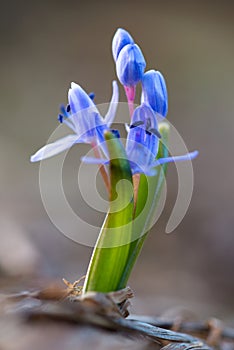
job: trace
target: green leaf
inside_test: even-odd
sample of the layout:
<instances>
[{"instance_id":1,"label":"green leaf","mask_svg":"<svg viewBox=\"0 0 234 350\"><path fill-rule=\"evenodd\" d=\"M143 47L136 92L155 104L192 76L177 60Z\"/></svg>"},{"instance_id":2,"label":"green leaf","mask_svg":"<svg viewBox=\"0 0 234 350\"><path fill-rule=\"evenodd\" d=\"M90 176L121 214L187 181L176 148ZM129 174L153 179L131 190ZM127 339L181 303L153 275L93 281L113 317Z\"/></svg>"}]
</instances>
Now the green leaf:
<instances>
[{"instance_id":1,"label":"green leaf","mask_svg":"<svg viewBox=\"0 0 234 350\"><path fill-rule=\"evenodd\" d=\"M132 175L129 163L127 159L126 153L119 139L112 132L106 132L105 136L110 158L110 207L93 252L88 269L84 285L83 292L91 291L104 292L114 291L120 289L120 281L122 277L128 257L132 231L133 209L134 209Z\"/></svg>"},{"instance_id":2,"label":"green leaf","mask_svg":"<svg viewBox=\"0 0 234 350\"><path fill-rule=\"evenodd\" d=\"M124 272L119 286L123 289L126 285L133 267L140 252L143 244L147 236L152 223L152 221L156 214L157 207L160 197L164 183L167 168L167 164L157 167L157 174L154 176L147 176L143 174L140 177L137 200L136 202L135 215L133 225L133 230L132 239ZM169 123L164 122L159 125L159 131L162 137L159 144L159 149L158 153L157 158L164 158L168 156L168 149L167 149L169 134Z\"/></svg>"}]
</instances>

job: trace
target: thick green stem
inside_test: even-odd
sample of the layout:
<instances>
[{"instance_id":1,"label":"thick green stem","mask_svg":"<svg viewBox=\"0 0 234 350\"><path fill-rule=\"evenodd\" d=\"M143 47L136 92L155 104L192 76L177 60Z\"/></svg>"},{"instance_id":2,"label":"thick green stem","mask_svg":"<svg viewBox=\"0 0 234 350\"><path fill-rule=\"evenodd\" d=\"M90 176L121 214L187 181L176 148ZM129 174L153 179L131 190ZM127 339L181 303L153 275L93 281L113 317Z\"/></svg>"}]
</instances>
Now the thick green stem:
<instances>
[{"instance_id":1,"label":"thick green stem","mask_svg":"<svg viewBox=\"0 0 234 350\"><path fill-rule=\"evenodd\" d=\"M91 291L106 292L114 291L120 289L120 281L122 277L128 257L132 230L132 225L133 209L134 205L133 200L133 190L131 169L124 149L119 139L110 132L105 135L110 158L110 208L100 233L91 258L84 285L83 292Z\"/></svg>"},{"instance_id":2,"label":"thick green stem","mask_svg":"<svg viewBox=\"0 0 234 350\"><path fill-rule=\"evenodd\" d=\"M110 155L110 181L111 185L110 196L110 209L107 215L92 255L85 281L83 292L92 291L107 292L117 290L125 287L128 281L131 272L143 245L151 226L160 197L164 182L167 165L165 164L157 168L157 175L150 177L143 174L140 177L136 206L134 211L132 180L131 170L126 157L125 151L117 138L111 133L107 133L106 138ZM169 127L167 123L163 123L159 126L159 130L162 136L159 147L158 158L163 158L168 156L168 148L167 150L169 131Z\"/></svg>"}]
</instances>

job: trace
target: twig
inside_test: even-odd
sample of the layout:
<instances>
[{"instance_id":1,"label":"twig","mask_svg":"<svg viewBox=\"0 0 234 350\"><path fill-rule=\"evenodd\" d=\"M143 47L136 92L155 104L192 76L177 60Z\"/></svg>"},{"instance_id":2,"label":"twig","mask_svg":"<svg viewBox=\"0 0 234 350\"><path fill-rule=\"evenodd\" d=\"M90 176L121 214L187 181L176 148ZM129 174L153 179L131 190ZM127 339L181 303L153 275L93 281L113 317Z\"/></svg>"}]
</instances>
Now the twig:
<instances>
[{"instance_id":1,"label":"twig","mask_svg":"<svg viewBox=\"0 0 234 350\"><path fill-rule=\"evenodd\" d=\"M196 334L199 336L204 338L208 336L211 330L210 323L209 325L210 320L208 321L199 321L195 322L195 321L190 322L186 321L187 322L181 322L180 325L179 331L189 333ZM168 329L172 329L174 326L174 320L166 320L162 318L158 317L154 317L138 315L132 315L131 314L130 319L144 322L160 327ZM223 339L230 340L234 340L234 329L229 327L222 327L221 330L220 335Z\"/></svg>"}]
</instances>

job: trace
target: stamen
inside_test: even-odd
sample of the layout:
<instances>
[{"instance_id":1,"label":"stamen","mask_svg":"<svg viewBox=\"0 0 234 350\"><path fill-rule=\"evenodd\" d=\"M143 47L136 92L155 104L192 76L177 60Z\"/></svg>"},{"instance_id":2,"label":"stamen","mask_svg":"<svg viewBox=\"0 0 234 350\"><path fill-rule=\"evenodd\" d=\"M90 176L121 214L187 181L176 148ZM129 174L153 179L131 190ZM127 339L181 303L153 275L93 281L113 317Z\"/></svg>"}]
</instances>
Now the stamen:
<instances>
[{"instance_id":1,"label":"stamen","mask_svg":"<svg viewBox=\"0 0 234 350\"><path fill-rule=\"evenodd\" d=\"M94 100L95 96L95 94L96 93L93 92L89 93L89 96L91 100Z\"/></svg>"},{"instance_id":2,"label":"stamen","mask_svg":"<svg viewBox=\"0 0 234 350\"><path fill-rule=\"evenodd\" d=\"M66 117L67 116L67 112L64 105L61 105L60 108L61 115L62 115Z\"/></svg>"},{"instance_id":3,"label":"stamen","mask_svg":"<svg viewBox=\"0 0 234 350\"><path fill-rule=\"evenodd\" d=\"M118 138L120 138L120 134L118 130L113 129L111 130L112 134L113 134Z\"/></svg>"},{"instance_id":4,"label":"stamen","mask_svg":"<svg viewBox=\"0 0 234 350\"><path fill-rule=\"evenodd\" d=\"M71 109L70 104L68 104L66 108L66 111L69 113Z\"/></svg>"},{"instance_id":5,"label":"stamen","mask_svg":"<svg viewBox=\"0 0 234 350\"><path fill-rule=\"evenodd\" d=\"M58 121L61 123L63 123L63 119L64 119L63 115L59 114L58 117Z\"/></svg>"},{"instance_id":6,"label":"stamen","mask_svg":"<svg viewBox=\"0 0 234 350\"><path fill-rule=\"evenodd\" d=\"M144 124L144 122L142 121L136 121L136 122L130 125L130 129Z\"/></svg>"},{"instance_id":7,"label":"stamen","mask_svg":"<svg viewBox=\"0 0 234 350\"><path fill-rule=\"evenodd\" d=\"M138 126L142 125L145 123L142 121L137 121L135 122L131 125Z\"/></svg>"},{"instance_id":8,"label":"stamen","mask_svg":"<svg viewBox=\"0 0 234 350\"><path fill-rule=\"evenodd\" d=\"M161 138L161 135L157 129L153 128L152 128L147 131L153 134L159 138Z\"/></svg>"}]
</instances>

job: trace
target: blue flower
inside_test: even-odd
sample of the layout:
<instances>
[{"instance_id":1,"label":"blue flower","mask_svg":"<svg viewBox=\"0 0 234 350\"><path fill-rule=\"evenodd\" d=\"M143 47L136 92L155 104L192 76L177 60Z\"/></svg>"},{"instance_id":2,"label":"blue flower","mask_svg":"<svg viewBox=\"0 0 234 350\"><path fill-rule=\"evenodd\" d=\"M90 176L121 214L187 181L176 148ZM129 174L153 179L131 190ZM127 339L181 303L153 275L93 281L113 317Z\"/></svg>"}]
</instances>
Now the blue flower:
<instances>
[{"instance_id":1,"label":"blue flower","mask_svg":"<svg viewBox=\"0 0 234 350\"><path fill-rule=\"evenodd\" d=\"M156 167L162 164L178 161L183 161L190 160L194 158L198 155L197 151L192 152L185 155L156 159L158 153L159 141L161 136L158 130L158 126L156 118L155 113L149 106L143 104L136 108L133 115L132 119L132 123L128 129L128 133L126 145L126 151L131 167L133 174L139 173L143 173L147 175L152 176L156 174Z\"/></svg>"},{"instance_id":2,"label":"blue flower","mask_svg":"<svg viewBox=\"0 0 234 350\"><path fill-rule=\"evenodd\" d=\"M128 134L126 144L126 151L129 161L131 165L132 173L134 174L136 173L155 174L155 172L152 173L151 169L151 165L155 159L158 152L159 139L160 135L158 131L158 124L153 110L148 106L144 104L136 108L134 112L132 117L132 121L131 126L127 128Z\"/></svg>"},{"instance_id":3,"label":"blue flower","mask_svg":"<svg viewBox=\"0 0 234 350\"><path fill-rule=\"evenodd\" d=\"M89 96L79 85L72 83L68 93L68 97L69 103L66 109L62 106L61 110L62 114L60 114L58 118L60 122L66 124L74 133L64 137L50 144L48 144L43 147L33 155L31 157L31 161L34 162L51 157L71 147L76 143L87 143L92 145L92 147L100 146L105 155L107 152L104 141L104 134L105 130L108 130L114 119L118 102L118 87L116 81L113 81L113 93L108 112L104 119L100 114L97 108Z\"/></svg>"},{"instance_id":4,"label":"blue flower","mask_svg":"<svg viewBox=\"0 0 234 350\"><path fill-rule=\"evenodd\" d=\"M129 87L134 86L142 79L146 65L144 57L138 45L136 44L128 44L123 47L119 53L116 63L116 71L120 82L125 86Z\"/></svg>"},{"instance_id":5,"label":"blue flower","mask_svg":"<svg viewBox=\"0 0 234 350\"><path fill-rule=\"evenodd\" d=\"M192 152L185 155L156 159L158 153L159 141L161 136L158 130L158 125L155 113L148 105L144 104L136 108L132 117L132 124L126 128L128 133L126 144L126 154L131 167L132 174L144 173L149 176L154 176L156 173L156 167L162 164L178 161L184 161L193 159L198 155L197 151ZM103 158L98 159L89 157L83 157L82 160L87 163L97 164L101 164L105 165L109 163L109 159L107 155L107 159ZM117 133L116 137L118 137Z\"/></svg>"},{"instance_id":6,"label":"blue flower","mask_svg":"<svg viewBox=\"0 0 234 350\"><path fill-rule=\"evenodd\" d=\"M112 52L115 63L122 48L128 44L134 44L134 41L130 34L125 30L121 28L119 28L116 32L113 38L112 43Z\"/></svg>"},{"instance_id":7,"label":"blue flower","mask_svg":"<svg viewBox=\"0 0 234 350\"><path fill-rule=\"evenodd\" d=\"M157 113L164 117L167 115L168 109L168 98L166 84L163 76L159 71L151 70L146 72L143 76L142 81L142 96L141 101L142 103L146 103Z\"/></svg>"}]
</instances>

